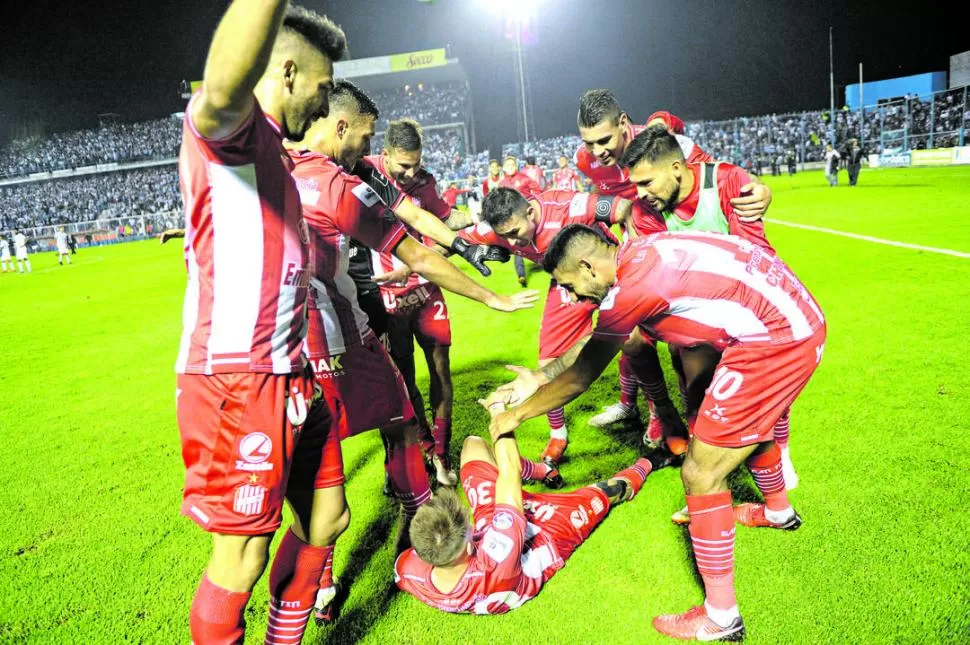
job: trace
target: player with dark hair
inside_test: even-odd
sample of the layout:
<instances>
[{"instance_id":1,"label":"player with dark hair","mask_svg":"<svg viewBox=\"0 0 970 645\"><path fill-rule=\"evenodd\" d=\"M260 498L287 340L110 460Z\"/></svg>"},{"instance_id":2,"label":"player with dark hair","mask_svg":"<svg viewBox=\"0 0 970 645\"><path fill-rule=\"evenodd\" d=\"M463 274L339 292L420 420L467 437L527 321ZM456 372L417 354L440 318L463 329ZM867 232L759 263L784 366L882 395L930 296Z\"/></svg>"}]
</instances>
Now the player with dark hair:
<instances>
[{"instance_id":1,"label":"player with dark hair","mask_svg":"<svg viewBox=\"0 0 970 645\"><path fill-rule=\"evenodd\" d=\"M537 494L522 491L522 459L513 433L492 434L492 446L474 435L464 441L461 456L461 480L471 508L471 522L468 511L454 492L439 493L418 511L410 528L412 547L401 554L395 564L395 580L399 588L428 605L450 613L501 614L517 608L535 596L616 505L634 498L652 470L668 464L669 457L657 451L607 480L567 493ZM500 399L480 401L494 415L505 409Z\"/></svg>"},{"instance_id":2,"label":"player with dark hair","mask_svg":"<svg viewBox=\"0 0 970 645\"><path fill-rule=\"evenodd\" d=\"M559 168L553 173L552 180L552 188L560 190L582 191L583 187L580 178L574 169L569 167L569 161L567 155L560 155L558 160Z\"/></svg>"},{"instance_id":3,"label":"player with dark hair","mask_svg":"<svg viewBox=\"0 0 970 645\"><path fill-rule=\"evenodd\" d=\"M200 90L193 95L185 112L179 169L185 212L188 280L183 315L184 326L177 363L177 415L186 472L182 512L212 534L212 554L192 602L189 621L192 640L197 643L243 642L245 629L244 612L254 586L266 566L271 538L280 525L284 490L294 462L305 448L294 448L315 393L302 353L305 328L310 245L282 139L301 140L314 118L327 113L333 63L344 55L346 44L343 32L325 17L280 0L235 0L228 8L213 37ZM320 552L297 539L298 559L281 549L274 562L274 581L312 580L313 585L273 584L272 595L296 612L309 612L323 562Z\"/></svg>"},{"instance_id":4,"label":"player with dark hair","mask_svg":"<svg viewBox=\"0 0 970 645\"><path fill-rule=\"evenodd\" d=\"M583 142L573 159L578 169L592 181L596 190L604 194L619 195L632 199L636 198L636 189L630 181L626 169L619 164L628 144L647 127L633 124L609 89L594 89L584 93L580 100L577 122ZM661 424L660 418L670 418L673 405L668 396L666 383L655 348L647 347L638 353L635 365L625 353L619 361L620 401L605 408L603 412L590 419L590 425L600 427L622 420L638 418L636 404L638 388L642 388L650 410L650 417L644 436L645 441L657 442L665 435L677 451L684 450L687 445L670 436L674 429ZM688 163L713 162L713 158L683 134L683 122L668 112L654 112L647 121L649 126L661 125L675 136ZM757 221L762 217L771 201L770 189L760 183L752 182L743 188L752 194L738 196L730 206L744 222ZM674 351L671 357L680 379L681 397L686 400L685 380L681 369L681 357Z\"/></svg>"},{"instance_id":5,"label":"player with dark hair","mask_svg":"<svg viewBox=\"0 0 970 645\"><path fill-rule=\"evenodd\" d=\"M488 165L488 170L489 176L482 182L482 189L483 197L487 195L489 191L499 186L502 179L501 174L502 167L497 159L490 159Z\"/></svg>"},{"instance_id":6,"label":"player with dark hair","mask_svg":"<svg viewBox=\"0 0 970 645\"><path fill-rule=\"evenodd\" d=\"M547 186L543 169L537 165L535 156L529 156L525 158L526 164L521 168L521 173L527 176L539 186L540 190L545 190Z\"/></svg>"},{"instance_id":7,"label":"player with dark hair","mask_svg":"<svg viewBox=\"0 0 970 645\"><path fill-rule=\"evenodd\" d=\"M429 281L503 312L529 307L536 298L535 292L524 292L511 297L499 296L474 282L440 255L406 235L405 222L453 248L474 249L466 243L454 244L454 234L431 214L420 209L390 182L363 166L361 176L348 174L368 152L379 112L371 99L349 81L339 81L331 94L329 115L310 126L303 149L290 152L305 218L310 227L313 251L309 326L305 351L335 419L331 420L319 405L311 410L301 442L318 448L318 457L303 477L292 476L288 493L299 525L309 526L308 541L332 562L334 542L350 521L343 489L343 465L336 441L378 427L389 450L385 468L395 495L404 507L398 537L399 550L407 541L407 524L418 506L428 500L431 494L417 438L417 426L403 379L357 305L356 289L347 272L349 239L354 238L372 250L393 252ZM318 618L331 621L335 610L330 602L336 594L329 566L313 582L314 593L319 583ZM292 531L283 539L292 542L297 538Z\"/></svg>"},{"instance_id":8,"label":"player with dark hair","mask_svg":"<svg viewBox=\"0 0 970 645\"><path fill-rule=\"evenodd\" d=\"M373 251L372 256L376 283L380 283L384 306L389 314L387 337L390 353L403 375L418 420L422 447L434 466L439 484L454 486L458 481L450 466L449 446L450 442L453 396L450 367L451 329L446 302L440 288L411 271L409 267L390 253ZM420 124L408 118L388 123L381 154L365 157L364 162L386 177L415 204L439 218L452 230L459 230L473 223L470 216L453 208L438 195L435 177L422 167L422 136ZM429 399L434 420L432 431L425 416L424 402L416 382L414 358L414 340L421 346L429 370L430 384Z\"/></svg>"},{"instance_id":9,"label":"player with dark hair","mask_svg":"<svg viewBox=\"0 0 970 645\"><path fill-rule=\"evenodd\" d=\"M490 431L495 437L513 431L524 421L562 405L584 392L606 367L635 327L656 339L684 346L710 345L722 352L715 375L704 396L681 474L691 517L690 537L707 595L704 604L683 614L657 617L653 624L660 632L683 639L738 640L745 634L734 591L734 523L795 531L802 521L787 499L780 452L773 438L777 420L805 387L823 356L826 322L815 300L790 269L770 252L739 237L706 233L659 233L618 245L597 229L575 225L564 228L548 248L543 265L575 300L599 302L599 316L595 332L571 367L555 363L538 372L516 367L518 378L495 393L518 407L493 419ZM746 464L765 500L765 504L743 504L734 510L727 476L742 464Z\"/></svg>"},{"instance_id":10,"label":"player with dark hair","mask_svg":"<svg viewBox=\"0 0 970 645\"><path fill-rule=\"evenodd\" d=\"M519 169L519 164L516 156L510 154L505 156L502 167L503 176L498 185L502 187L511 188L529 197L539 194L541 190L538 183ZM514 266L519 284L523 287L527 285L527 275L523 258L515 254L514 261Z\"/></svg>"},{"instance_id":11,"label":"player with dark hair","mask_svg":"<svg viewBox=\"0 0 970 645\"><path fill-rule=\"evenodd\" d=\"M597 227L606 232L612 224L626 225L643 207L628 199L570 191L547 191L528 197L513 189L504 187L491 191L483 203L483 223L459 232L460 236L472 243L504 247L515 255L540 264L547 248L556 234L568 223L583 223ZM539 364L543 365L566 354L574 358L592 331L592 316L595 306L587 303L573 303L553 279L547 295L539 335ZM539 459L552 466L559 464L568 445L568 434L564 410L559 408L549 412L550 439Z\"/></svg>"}]
</instances>

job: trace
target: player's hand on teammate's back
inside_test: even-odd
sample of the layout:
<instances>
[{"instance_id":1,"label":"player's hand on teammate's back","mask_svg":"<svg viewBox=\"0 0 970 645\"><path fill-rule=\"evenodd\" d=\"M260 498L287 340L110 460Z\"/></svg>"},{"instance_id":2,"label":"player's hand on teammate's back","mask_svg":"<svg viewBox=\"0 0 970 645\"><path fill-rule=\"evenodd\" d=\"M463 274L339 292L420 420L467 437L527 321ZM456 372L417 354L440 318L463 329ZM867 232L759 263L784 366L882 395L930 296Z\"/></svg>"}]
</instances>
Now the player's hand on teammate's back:
<instances>
[{"instance_id":1,"label":"player's hand on teammate's back","mask_svg":"<svg viewBox=\"0 0 970 645\"><path fill-rule=\"evenodd\" d=\"M763 218L772 200L772 194L770 189L766 184L748 183L741 188L742 196L731 199L735 213L743 223L755 222Z\"/></svg>"},{"instance_id":2,"label":"player's hand on teammate's back","mask_svg":"<svg viewBox=\"0 0 970 645\"><path fill-rule=\"evenodd\" d=\"M489 427L490 440L494 443L504 435L514 432L520 424L512 412L506 411L501 395L494 391L487 399L479 399L477 402L487 409L491 417L491 421Z\"/></svg>"},{"instance_id":3,"label":"player's hand on teammate's back","mask_svg":"<svg viewBox=\"0 0 970 645\"><path fill-rule=\"evenodd\" d=\"M410 266L404 265L391 271L373 276L373 281L379 285L386 286L400 286L406 284L411 274Z\"/></svg>"},{"instance_id":4,"label":"player's hand on teammate's back","mask_svg":"<svg viewBox=\"0 0 970 645\"><path fill-rule=\"evenodd\" d=\"M538 388L550 381L545 374L538 370L532 370L522 366L506 365L506 368L516 374L516 378L512 381L497 388L493 394L511 408L519 405L535 393Z\"/></svg>"},{"instance_id":5,"label":"player's hand on teammate's back","mask_svg":"<svg viewBox=\"0 0 970 645\"><path fill-rule=\"evenodd\" d=\"M534 304L539 298L539 293L535 290L524 290L516 293L510 296L500 295L495 295L486 303L489 308L499 311L508 312L513 312L521 309L532 308Z\"/></svg>"},{"instance_id":6,"label":"player's hand on teammate's back","mask_svg":"<svg viewBox=\"0 0 970 645\"><path fill-rule=\"evenodd\" d=\"M484 261L489 262L507 263L511 257L510 251L500 246L491 245L488 246Z\"/></svg>"}]
</instances>

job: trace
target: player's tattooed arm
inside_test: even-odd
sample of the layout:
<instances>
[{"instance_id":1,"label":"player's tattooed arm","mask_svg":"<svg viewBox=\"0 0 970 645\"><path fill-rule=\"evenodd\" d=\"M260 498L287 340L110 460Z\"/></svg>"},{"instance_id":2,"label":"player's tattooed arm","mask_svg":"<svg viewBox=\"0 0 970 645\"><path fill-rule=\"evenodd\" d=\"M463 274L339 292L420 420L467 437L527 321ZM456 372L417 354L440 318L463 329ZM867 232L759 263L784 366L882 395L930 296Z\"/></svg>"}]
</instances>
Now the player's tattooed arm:
<instances>
[{"instance_id":1,"label":"player's tattooed arm","mask_svg":"<svg viewBox=\"0 0 970 645\"><path fill-rule=\"evenodd\" d=\"M194 126L205 138L218 139L229 135L248 118L254 103L253 91L266 68L288 4L288 0L235 0L229 7L219 24L213 37L206 62L201 95L193 103L191 118Z\"/></svg>"},{"instance_id":2,"label":"player's tattooed arm","mask_svg":"<svg viewBox=\"0 0 970 645\"><path fill-rule=\"evenodd\" d=\"M593 336L587 335L578 341L559 357L543 366L539 370L544 376L547 381L553 380L567 369L574 363L584 347Z\"/></svg>"}]
</instances>

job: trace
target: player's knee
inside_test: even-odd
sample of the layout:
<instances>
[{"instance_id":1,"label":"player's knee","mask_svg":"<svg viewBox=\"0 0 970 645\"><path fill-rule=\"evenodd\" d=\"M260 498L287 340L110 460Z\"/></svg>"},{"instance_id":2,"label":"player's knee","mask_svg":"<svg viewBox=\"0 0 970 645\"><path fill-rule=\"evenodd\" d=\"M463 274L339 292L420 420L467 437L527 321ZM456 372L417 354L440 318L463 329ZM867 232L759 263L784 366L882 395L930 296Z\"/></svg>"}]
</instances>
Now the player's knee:
<instances>
[{"instance_id":1,"label":"player's knee","mask_svg":"<svg viewBox=\"0 0 970 645\"><path fill-rule=\"evenodd\" d=\"M704 495L716 492L720 483L720 478L714 473L698 464L692 457L689 451L681 470L681 476L685 491L689 495Z\"/></svg>"},{"instance_id":2,"label":"player's knee","mask_svg":"<svg viewBox=\"0 0 970 645\"><path fill-rule=\"evenodd\" d=\"M460 463L463 464L469 461L480 459L488 453L488 447L485 441L480 436L467 436L463 442L460 458Z\"/></svg>"}]
</instances>

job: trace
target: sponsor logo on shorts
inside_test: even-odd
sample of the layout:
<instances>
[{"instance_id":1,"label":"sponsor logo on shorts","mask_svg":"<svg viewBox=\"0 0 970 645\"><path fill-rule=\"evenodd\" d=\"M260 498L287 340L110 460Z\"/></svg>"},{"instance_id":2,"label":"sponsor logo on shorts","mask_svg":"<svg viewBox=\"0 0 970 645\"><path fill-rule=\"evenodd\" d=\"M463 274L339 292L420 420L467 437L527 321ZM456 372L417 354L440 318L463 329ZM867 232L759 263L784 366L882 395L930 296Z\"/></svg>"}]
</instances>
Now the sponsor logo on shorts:
<instances>
[{"instance_id":1,"label":"sponsor logo on shorts","mask_svg":"<svg viewBox=\"0 0 970 645\"><path fill-rule=\"evenodd\" d=\"M342 362L344 354L337 354L332 356L310 361L312 369L317 376L321 378L333 378L342 376L345 372Z\"/></svg>"},{"instance_id":2,"label":"sponsor logo on shorts","mask_svg":"<svg viewBox=\"0 0 970 645\"><path fill-rule=\"evenodd\" d=\"M395 297L392 307L385 307L390 310L395 310L401 312L412 309L424 304L430 297L431 295L426 286L420 286L403 295ZM387 299L384 304L387 305Z\"/></svg>"},{"instance_id":3,"label":"sponsor logo on shorts","mask_svg":"<svg viewBox=\"0 0 970 645\"><path fill-rule=\"evenodd\" d=\"M570 521L574 528L579 529L589 523L589 514L584 505L580 505L579 508L570 513Z\"/></svg>"},{"instance_id":4,"label":"sponsor logo on shorts","mask_svg":"<svg viewBox=\"0 0 970 645\"><path fill-rule=\"evenodd\" d=\"M513 518L511 514L506 512L500 512L494 516L492 523L498 530L505 530L509 528L513 525Z\"/></svg>"},{"instance_id":5,"label":"sponsor logo on shorts","mask_svg":"<svg viewBox=\"0 0 970 645\"><path fill-rule=\"evenodd\" d=\"M602 501L598 497L594 497L591 502L591 507L594 515L598 515L604 511L605 507Z\"/></svg>"},{"instance_id":6,"label":"sponsor logo on shorts","mask_svg":"<svg viewBox=\"0 0 970 645\"><path fill-rule=\"evenodd\" d=\"M727 422L728 420L726 407L715 404L710 408L704 411L704 415L714 421L721 422Z\"/></svg>"},{"instance_id":7,"label":"sponsor logo on shorts","mask_svg":"<svg viewBox=\"0 0 970 645\"><path fill-rule=\"evenodd\" d=\"M233 510L237 513L244 516L250 516L257 515L263 512L267 489L262 486L249 484L245 484L237 488L234 495Z\"/></svg>"},{"instance_id":8,"label":"sponsor logo on shorts","mask_svg":"<svg viewBox=\"0 0 970 645\"><path fill-rule=\"evenodd\" d=\"M273 469L273 463L266 463L272 452L272 440L265 434L261 432L254 432L246 435L239 443L238 451L241 458L236 461L236 469L250 472L269 471Z\"/></svg>"},{"instance_id":9,"label":"sponsor logo on shorts","mask_svg":"<svg viewBox=\"0 0 970 645\"><path fill-rule=\"evenodd\" d=\"M302 426L306 419L308 412L308 405L302 392L297 388L293 386L292 393L287 395L287 403L286 408L288 421L295 428Z\"/></svg>"}]
</instances>

